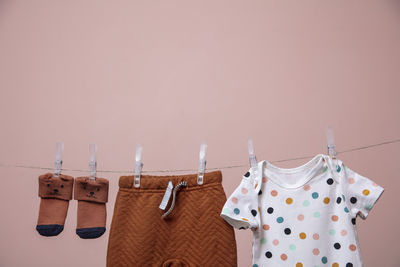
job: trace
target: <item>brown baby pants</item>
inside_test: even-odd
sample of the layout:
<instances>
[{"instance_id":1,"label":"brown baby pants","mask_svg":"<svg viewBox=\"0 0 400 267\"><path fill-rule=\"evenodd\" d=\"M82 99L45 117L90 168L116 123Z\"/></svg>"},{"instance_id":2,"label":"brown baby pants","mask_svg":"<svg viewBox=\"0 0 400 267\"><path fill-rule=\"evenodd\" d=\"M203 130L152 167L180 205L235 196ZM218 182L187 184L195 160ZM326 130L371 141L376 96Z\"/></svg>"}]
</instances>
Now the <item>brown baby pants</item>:
<instances>
[{"instance_id":1,"label":"brown baby pants","mask_svg":"<svg viewBox=\"0 0 400 267\"><path fill-rule=\"evenodd\" d=\"M197 185L197 174L174 176L157 176L141 175L140 188L133 187L133 176L121 176L119 182L119 190L115 205L108 244L107 267L140 266L186 267L199 266L237 266L237 254L234 229L219 216L226 199L222 184L222 175L220 171L205 173L203 185ZM175 186L184 181L188 183L186 187L181 187L176 193L175 205L171 213L163 219L162 215L171 207L172 195L168 205L164 211L159 208L169 181Z\"/></svg>"}]
</instances>

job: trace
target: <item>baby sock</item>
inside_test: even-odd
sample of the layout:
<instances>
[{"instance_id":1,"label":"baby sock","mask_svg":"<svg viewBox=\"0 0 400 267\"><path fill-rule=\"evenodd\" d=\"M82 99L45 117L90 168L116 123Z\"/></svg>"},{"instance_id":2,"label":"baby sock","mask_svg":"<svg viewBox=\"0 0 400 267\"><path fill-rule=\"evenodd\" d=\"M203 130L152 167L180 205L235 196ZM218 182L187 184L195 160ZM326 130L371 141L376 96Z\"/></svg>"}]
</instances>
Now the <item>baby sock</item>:
<instances>
[{"instance_id":1,"label":"baby sock","mask_svg":"<svg viewBox=\"0 0 400 267\"><path fill-rule=\"evenodd\" d=\"M72 198L73 185L74 181L73 177L61 174L56 178L51 172L43 175L39 176L39 196L41 199L38 220L36 228L40 235L47 236L55 236L63 231L69 203Z\"/></svg>"},{"instance_id":2,"label":"baby sock","mask_svg":"<svg viewBox=\"0 0 400 267\"><path fill-rule=\"evenodd\" d=\"M79 201L78 202L77 227L76 232L78 236L84 239L99 238L106 230L106 204L108 200L108 196L109 180L102 178L97 178L94 180L90 180L89 177L80 177L75 179L74 199Z\"/></svg>"}]
</instances>

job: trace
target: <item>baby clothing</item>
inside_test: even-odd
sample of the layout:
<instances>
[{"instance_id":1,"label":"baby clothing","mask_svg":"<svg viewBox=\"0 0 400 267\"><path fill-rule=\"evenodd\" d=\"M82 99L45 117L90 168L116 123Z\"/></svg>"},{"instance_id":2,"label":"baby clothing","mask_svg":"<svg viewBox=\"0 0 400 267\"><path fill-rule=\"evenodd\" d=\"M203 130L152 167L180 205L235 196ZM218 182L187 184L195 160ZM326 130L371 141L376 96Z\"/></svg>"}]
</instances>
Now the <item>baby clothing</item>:
<instances>
[{"instance_id":1,"label":"baby clothing","mask_svg":"<svg viewBox=\"0 0 400 267\"><path fill-rule=\"evenodd\" d=\"M220 212L226 200L226 196L222 186L222 175L220 171L215 171L204 174L204 182L201 186L197 184L197 174L170 176L159 176L141 175L139 189L133 186L133 176L122 176L119 181L119 190L115 205L108 244L107 267L155 266L172 267L207 266L237 266L236 242L233 228L220 217ZM175 188L172 199L164 211L159 207L170 181Z\"/></svg>"},{"instance_id":2,"label":"baby clothing","mask_svg":"<svg viewBox=\"0 0 400 267\"><path fill-rule=\"evenodd\" d=\"M106 218L106 203L108 200L108 194L109 180L102 178L97 178L94 180L90 180L89 177L79 177L75 179L69 175L60 174L56 176L50 172L39 176L39 185L40 209L36 228L40 235L47 236L55 236L59 234L63 231L69 205L69 202L74 194L74 199L78 201L77 220L77 227L76 232L78 236L84 239L95 238L99 237L105 232Z\"/></svg>"},{"instance_id":3,"label":"baby clothing","mask_svg":"<svg viewBox=\"0 0 400 267\"><path fill-rule=\"evenodd\" d=\"M61 174L56 177L51 173L47 173L39 176L39 190L38 194L41 199L38 219L36 229L41 236L55 236L59 234L63 231L69 205L69 202L72 198L74 179L73 177Z\"/></svg>"},{"instance_id":4,"label":"baby clothing","mask_svg":"<svg viewBox=\"0 0 400 267\"><path fill-rule=\"evenodd\" d=\"M244 176L239 186L228 199L222 210L221 216L234 227L241 229L251 228L253 232L253 267L272 266L291 266L302 267L317 266L348 267L362 266L359 247L355 225L357 216L365 219L373 206L383 191L382 187L348 168L341 161L325 155L317 155L311 161L297 168L285 169L277 167L266 161L260 162L255 170L250 170Z\"/></svg>"},{"instance_id":5,"label":"baby clothing","mask_svg":"<svg viewBox=\"0 0 400 267\"><path fill-rule=\"evenodd\" d=\"M74 199L78 201L76 234L83 239L88 239L97 238L103 235L106 230L106 204L108 201L108 195L109 183L108 179L96 177L93 181L88 177L79 177L75 179L74 195Z\"/></svg>"}]
</instances>

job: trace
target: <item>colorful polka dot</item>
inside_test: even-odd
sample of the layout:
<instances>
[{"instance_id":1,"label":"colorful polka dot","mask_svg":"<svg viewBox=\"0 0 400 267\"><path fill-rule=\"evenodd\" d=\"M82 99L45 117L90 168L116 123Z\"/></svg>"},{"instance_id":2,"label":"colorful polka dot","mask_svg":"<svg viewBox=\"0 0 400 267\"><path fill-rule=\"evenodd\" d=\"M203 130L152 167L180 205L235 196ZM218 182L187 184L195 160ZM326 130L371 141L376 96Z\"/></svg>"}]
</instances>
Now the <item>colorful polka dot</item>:
<instances>
[{"instance_id":1,"label":"colorful polka dot","mask_svg":"<svg viewBox=\"0 0 400 267\"><path fill-rule=\"evenodd\" d=\"M349 248L351 251L355 251L356 250L356 246L353 244L352 243L349 247Z\"/></svg>"},{"instance_id":2,"label":"colorful polka dot","mask_svg":"<svg viewBox=\"0 0 400 267\"><path fill-rule=\"evenodd\" d=\"M261 244L266 244L267 243L267 239L265 238L263 238L260 240Z\"/></svg>"},{"instance_id":3,"label":"colorful polka dot","mask_svg":"<svg viewBox=\"0 0 400 267\"><path fill-rule=\"evenodd\" d=\"M270 207L267 209L267 213L272 214L274 210L272 207Z\"/></svg>"},{"instance_id":4,"label":"colorful polka dot","mask_svg":"<svg viewBox=\"0 0 400 267\"><path fill-rule=\"evenodd\" d=\"M334 215L331 217L332 221L337 222L339 218L337 215Z\"/></svg>"},{"instance_id":5,"label":"colorful polka dot","mask_svg":"<svg viewBox=\"0 0 400 267\"><path fill-rule=\"evenodd\" d=\"M335 243L334 246L335 249L338 250L342 247L341 246L340 243Z\"/></svg>"},{"instance_id":6,"label":"colorful polka dot","mask_svg":"<svg viewBox=\"0 0 400 267\"><path fill-rule=\"evenodd\" d=\"M284 221L283 217L279 217L275 220L279 223L282 223Z\"/></svg>"},{"instance_id":7,"label":"colorful polka dot","mask_svg":"<svg viewBox=\"0 0 400 267\"><path fill-rule=\"evenodd\" d=\"M315 218L319 218L320 216L320 212L316 211L318 212L314 212L313 215Z\"/></svg>"},{"instance_id":8,"label":"colorful polka dot","mask_svg":"<svg viewBox=\"0 0 400 267\"><path fill-rule=\"evenodd\" d=\"M246 172L244 175L245 177L249 177L250 176L250 172Z\"/></svg>"},{"instance_id":9,"label":"colorful polka dot","mask_svg":"<svg viewBox=\"0 0 400 267\"><path fill-rule=\"evenodd\" d=\"M365 209L369 211L370 210L371 210L373 206L371 205L373 204L367 204L365 207Z\"/></svg>"},{"instance_id":10,"label":"colorful polka dot","mask_svg":"<svg viewBox=\"0 0 400 267\"><path fill-rule=\"evenodd\" d=\"M234 197L230 200L234 203L237 204L238 202L238 198Z\"/></svg>"},{"instance_id":11,"label":"colorful polka dot","mask_svg":"<svg viewBox=\"0 0 400 267\"><path fill-rule=\"evenodd\" d=\"M350 200L351 203L354 204L357 202L357 198L355 197L351 197Z\"/></svg>"},{"instance_id":12,"label":"colorful polka dot","mask_svg":"<svg viewBox=\"0 0 400 267\"><path fill-rule=\"evenodd\" d=\"M267 258L271 258L272 257L272 253L269 251L268 250L265 254L265 255Z\"/></svg>"},{"instance_id":13,"label":"colorful polka dot","mask_svg":"<svg viewBox=\"0 0 400 267\"><path fill-rule=\"evenodd\" d=\"M299 263L296 263L296 267L303 267L303 264L301 262L297 262Z\"/></svg>"},{"instance_id":14,"label":"colorful polka dot","mask_svg":"<svg viewBox=\"0 0 400 267\"><path fill-rule=\"evenodd\" d=\"M258 264L253 264L252 267L259 267Z\"/></svg>"},{"instance_id":15,"label":"colorful polka dot","mask_svg":"<svg viewBox=\"0 0 400 267\"><path fill-rule=\"evenodd\" d=\"M355 217L351 219L351 223L354 225L356 225L356 218Z\"/></svg>"},{"instance_id":16,"label":"colorful polka dot","mask_svg":"<svg viewBox=\"0 0 400 267\"><path fill-rule=\"evenodd\" d=\"M263 177L262 179L262 183L266 183L268 180L268 178L267 177Z\"/></svg>"},{"instance_id":17,"label":"colorful polka dot","mask_svg":"<svg viewBox=\"0 0 400 267\"><path fill-rule=\"evenodd\" d=\"M297 218L299 221L303 221L304 219L304 215L303 214L299 214L297 217Z\"/></svg>"},{"instance_id":18,"label":"colorful polka dot","mask_svg":"<svg viewBox=\"0 0 400 267\"><path fill-rule=\"evenodd\" d=\"M253 209L251 210L251 214L255 217L257 215L257 211Z\"/></svg>"},{"instance_id":19,"label":"colorful polka dot","mask_svg":"<svg viewBox=\"0 0 400 267\"><path fill-rule=\"evenodd\" d=\"M306 233L302 232L299 234L299 238L303 240L306 239Z\"/></svg>"},{"instance_id":20,"label":"colorful polka dot","mask_svg":"<svg viewBox=\"0 0 400 267\"><path fill-rule=\"evenodd\" d=\"M274 243L272 244L276 246L279 245L279 240L278 239L274 239L272 243Z\"/></svg>"},{"instance_id":21,"label":"colorful polka dot","mask_svg":"<svg viewBox=\"0 0 400 267\"><path fill-rule=\"evenodd\" d=\"M305 191L309 191L310 189L310 185L306 184L308 185L304 185L303 188Z\"/></svg>"},{"instance_id":22,"label":"colorful polka dot","mask_svg":"<svg viewBox=\"0 0 400 267\"><path fill-rule=\"evenodd\" d=\"M240 212L241 211L237 208L235 208L234 211L235 214L239 214Z\"/></svg>"},{"instance_id":23,"label":"colorful polka dot","mask_svg":"<svg viewBox=\"0 0 400 267\"><path fill-rule=\"evenodd\" d=\"M325 264L326 264L328 260L327 257L326 258L325 256L321 258L321 262Z\"/></svg>"},{"instance_id":24,"label":"colorful polka dot","mask_svg":"<svg viewBox=\"0 0 400 267\"><path fill-rule=\"evenodd\" d=\"M343 236L346 236L347 234L347 232L344 228L341 232L342 237Z\"/></svg>"},{"instance_id":25,"label":"colorful polka dot","mask_svg":"<svg viewBox=\"0 0 400 267\"><path fill-rule=\"evenodd\" d=\"M290 228L286 228L285 227L284 232L286 235L290 235L291 233L291 229Z\"/></svg>"},{"instance_id":26,"label":"colorful polka dot","mask_svg":"<svg viewBox=\"0 0 400 267\"><path fill-rule=\"evenodd\" d=\"M315 240L319 240L319 234L318 233L314 233L313 236L314 241Z\"/></svg>"},{"instance_id":27,"label":"colorful polka dot","mask_svg":"<svg viewBox=\"0 0 400 267\"><path fill-rule=\"evenodd\" d=\"M226 214L230 214L231 212L232 211L228 208L223 208L222 213Z\"/></svg>"},{"instance_id":28,"label":"colorful polka dot","mask_svg":"<svg viewBox=\"0 0 400 267\"><path fill-rule=\"evenodd\" d=\"M335 262L335 263L332 264L332 267L339 267L339 264Z\"/></svg>"},{"instance_id":29,"label":"colorful polka dot","mask_svg":"<svg viewBox=\"0 0 400 267\"><path fill-rule=\"evenodd\" d=\"M330 229L329 231L329 235L333 236L334 235L336 234L336 230L334 229Z\"/></svg>"},{"instance_id":30,"label":"colorful polka dot","mask_svg":"<svg viewBox=\"0 0 400 267\"><path fill-rule=\"evenodd\" d=\"M338 204L340 204L342 200L342 198L341 197L337 197L336 202Z\"/></svg>"},{"instance_id":31,"label":"colorful polka dot","mask_svg":"<svg viewBox=\"0 0 400 267\"><path fill-rule=\"evenodd\" d=\"M329 197L325 197L323 201L325 204L329 204L330 200Z\"/></svg>"},{"instance_id":32,"label":"colorful polka dot","mask_svg":"<svg viewBox=\"0 0 400 267\"><path fill-rule=\"evenodd\" d=\"M318 248L314 248L312 252L313 254L317 256L318 254L319 256L320 252Z\"/></svg>"},{"instance_id":33,"label":"colorful polka dot","mask_svg":"<svg viewBox=\"0 0 400 267\"><path fill-rule=\"evenodd\" d=\"M304 207L308 207L310 205L310 201L306 200L304 200L303 205Z\"/></svg>"},{"instance_id":34,"label":"colorful polka dot","mask_svg":"<svg viewBox=\"0 0 400 267\"><path fill-rule=\"evenodd\" d=\"M362 194L363 192L363 195L367 196L371 193L370 192L368 189L364 189L366 190L363 190Z\"/></svg>"},{"instance_id":35,"label":"colorful polka dot","mask_svg":"<svg viewBox=\"0 0 400 267\"><path fill-rule=\"evenodd\" d=\"M286 200L286 204L290 205L291 204L293 203L293 199L291 198L287 198Z\"/></svg>"},{"instance_id":36,"label":"colorful polka dot","mask_svg":"<svg viewBox=\"0 0 400 267\"><path fill-rule=\"evenodd\" d=\"M296 250L296 246L294 244L290 244L289 247L289 249L293 251Z\"/></svg>"},{"instance_id":37,"label":"colorful polka dot","mask_svg":"<svg viewBox=\"0 0 400 267\"><path fill-rule=\"evenodd\" d=\"M326 181L328 185L332 185L334 181L332 178L328 178L330 179L326 179L328 180Z\"/></svg>"},{"instance_id":38,"label":"colorful polka dot","mask_svg":"<svg viewBox=\"0 0 400 267\"><path fill-rule=\"evenodd\" d=\"M270 226L267 224L265 224L262 226L263 230L267 230L266 231L270 229Z\"/></svg>"},{"instance_id":39,"label":"colorful polka dot","mask_svg":"<svg viewBox=\"0 0 400 267\"><path fill-rule=\"evenodd\" d=\"M345 207L344 210L346 213L349 213L349 211L348 207Z\"/></svg>"},{"instance_id":40,"label":"colorful polka dot","mask_svg":"<svg viewBox=\"0 0 400 267\"><path fill-rule=\"evenodd\" d=\"M336 171L339 172L341 171L341 168L338 164L336 167Z\"/></svg>"},{"instance_id":41,"label":"colorful polka dot","mask_svg":"<svg viewBox=\"0 0 400 267\"><path fill-rule=\"evenodd\" d=\"M353 178L349 178L348 181L349 184L354 184L355 183L355 179Z\"/></svg>"},{"instance_id":42,"label":"colorful polka dot","mask_svg":"<svg viewBox=\"0 0 400 267\"><path fill-rule=\"evenodd\" d=\"M278 193L276 190L272 190L270 194L271 194L271 196L275 197L279 194Z\"/></svg>"},{"instance_id":43,"label":"colorful polka dot","mask_svg":"<svg viewBox=\"0 0 400 267\"><path fill-rule=\"evenodd\" d=\"M320 196L319 195L317 192L313 192L312 194L312 198L315 199L316 199Z\"/></svg>"},{"instance_id":44,"label":"colorful polka dot","mask_svg":"<svg viewBox=\"0 0 400 267\"><path fill-rule=\"evenodd\" d=\"M348 263L347 262L346 267L353 267L353 264L352 263Z\"/></svg>"},{"instance_id":45,"label":"colorful polka dot","mask_svg":"<svg viewBox=\"0 0 400 267\"><path fill-rule=\"evenodd\" d=\"M286 254L281 254L280 258L282 259L280 260L286 261L288 257L287 256Z\"/></svg>"},{"instance_id":46,"label":"colorful polka dot","mask_svg":"<svg viewBox=\"0 0 400 267\"><path fill-rule=\"evenodd\" d=\"M242 188L241 191L243 194L247 194L248 193L248 189L244 188Z\"/></svg>"}]
</instances>

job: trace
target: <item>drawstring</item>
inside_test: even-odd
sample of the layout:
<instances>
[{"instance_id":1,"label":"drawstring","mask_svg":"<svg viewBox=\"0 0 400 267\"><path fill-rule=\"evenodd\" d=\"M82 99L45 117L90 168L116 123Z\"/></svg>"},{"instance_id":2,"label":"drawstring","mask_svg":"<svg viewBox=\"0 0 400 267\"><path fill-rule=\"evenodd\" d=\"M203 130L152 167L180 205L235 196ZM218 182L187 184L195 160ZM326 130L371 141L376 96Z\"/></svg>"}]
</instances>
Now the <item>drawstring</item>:
<instances>
[{"instance_id":1,"label":"drawstring","mask_svg":"<svg viewBox=\"0 0 400 267\"><path fill-rule=\"evenodd\" d=\"M171 205L168 211L167 211L162 215L162 219L164 219L173 211L175 204L176 198L176 194L178 190L182 187L187 187L187 182L185 181L181 181L173 190L173 197Z\"/></svg>"}]
</instances>

